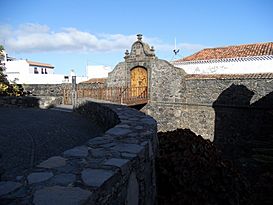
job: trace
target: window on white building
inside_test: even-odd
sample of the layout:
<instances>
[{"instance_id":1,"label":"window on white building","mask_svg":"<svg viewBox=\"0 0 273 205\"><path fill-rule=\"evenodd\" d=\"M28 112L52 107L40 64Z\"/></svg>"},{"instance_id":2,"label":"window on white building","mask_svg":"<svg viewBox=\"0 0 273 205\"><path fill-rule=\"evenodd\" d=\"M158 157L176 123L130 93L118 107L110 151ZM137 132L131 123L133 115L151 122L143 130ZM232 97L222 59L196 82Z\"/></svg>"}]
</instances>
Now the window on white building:
<instances>
[{"instance_id":1,"label":"window on white building","mask_svg":"<svg viewBox=\"0 0 273 205\"><path fill-rule=\"evenodd\" d=\"M37 67L34 67L34 74L39 74Z\"/></svg>"}]
</instances>

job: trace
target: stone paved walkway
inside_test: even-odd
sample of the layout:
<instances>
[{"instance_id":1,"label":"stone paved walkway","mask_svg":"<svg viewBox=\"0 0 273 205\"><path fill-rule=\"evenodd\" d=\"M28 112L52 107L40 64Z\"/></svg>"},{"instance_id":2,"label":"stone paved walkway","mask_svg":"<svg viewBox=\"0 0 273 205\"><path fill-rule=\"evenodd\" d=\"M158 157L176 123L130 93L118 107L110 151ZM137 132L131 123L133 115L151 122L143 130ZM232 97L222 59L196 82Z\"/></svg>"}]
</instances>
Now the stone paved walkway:
<instances>
[{"instance_id":1,"label":"stone paved walkway","mask_svg":"<svg viewBox=\"0 0 273 205\"><path fill-rule=\"evenodd\" d=\"M48 158L52 156L59 155L66 150L85 143L89 139L99 135L103 132L96 124L91 122L75 112L63 112L56 110L44 110L32 108L6 108L0 107L0 152L2 155L2 159L0 161L4 167L5 172L1 180L7 180L23 174L26 170L31 168Z\"/></svg>"}]
</instances>

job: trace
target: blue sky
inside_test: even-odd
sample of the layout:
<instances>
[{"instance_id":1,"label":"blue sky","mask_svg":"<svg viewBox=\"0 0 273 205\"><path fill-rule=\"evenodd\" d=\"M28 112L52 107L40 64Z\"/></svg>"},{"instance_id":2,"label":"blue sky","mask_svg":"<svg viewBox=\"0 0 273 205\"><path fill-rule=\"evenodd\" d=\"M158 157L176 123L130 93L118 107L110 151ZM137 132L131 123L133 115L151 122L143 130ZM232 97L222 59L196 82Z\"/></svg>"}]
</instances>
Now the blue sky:
<instances>
[{"instance_id":1,"label":"blue sky","mask_svg":"<svg viewBox=\"0 0 273 205\"><path fill-rule=\"evenodd\" d=\"M231 45L273 41L273 0L267 0L199 0L138 0L134 1L124 0L69 0L0 0L1 9L0 22L0 44L4 44L9 55L14 57L53 64L55 68L55 73L68 74L71 69L75 69L77 75L85 75L85 65L106 65L114 67L118 62L123 61L124 53L136 39L136 34L141 32L144 36L144 41L154 46L158 57L168 60L173 58L174 37L180 50L179 57L184 57L206 47L217 47Z\"/></svg>"}]
</instances>

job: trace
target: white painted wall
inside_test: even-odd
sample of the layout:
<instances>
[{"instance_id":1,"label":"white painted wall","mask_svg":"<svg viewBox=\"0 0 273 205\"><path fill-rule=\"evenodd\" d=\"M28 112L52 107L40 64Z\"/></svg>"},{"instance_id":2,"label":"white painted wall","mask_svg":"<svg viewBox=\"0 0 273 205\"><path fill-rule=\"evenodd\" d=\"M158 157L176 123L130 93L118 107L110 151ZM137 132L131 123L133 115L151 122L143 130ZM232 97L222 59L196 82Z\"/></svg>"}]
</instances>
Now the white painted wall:
<instances>
[{"instance_id":1,"label":"white painted wall","mask_svg":"<svg viewBox=\"0 0 273 205\"><path fill-rule=\"evenodd\" d=\"M87 71L87 75L89 79L92 78L106 78L108 77L108 73L112 71L112 68L110 66L98 65L87 65L86 69Z\"/></svg>"},{"instance_id":2,"label":"white painted wall","mask_svg":"<svg viewBox=\"0 0 273 205\"><path fill-rule=\"evenodd\" d=\"M14 82L14 81L18 84L52 84L71 83L72 81L72 80L71 76L67 75L69 79L65 79L65 75L61 74L19 74L9 74L7 77L10 82ZM77 77L76 80L77 83L79 83L87 80L87 77Z\"/></svg>"},{"instance_id":3,"label":"white painted wall","mask_svg":"<svg viewBox=\"0 0 273 205\"><path fill-rule=\"evenodd\" d=\"M71 83L72 79L71 75L58 74L54 74L54 69L46 68L48 74L43 74L41 73L41 69L42 67L45 72L45 67L34 66L30 66L28 62L25 60L16 60L12 61L5 61L5 68L6 66L5 74L7 75L7 79L11 82L15 82L19 84L52 84ZM83 76L78 77L77 75L76 82L79 83L88 80L88 78ZM34 68L37 67L39 74L34 74ZM65 76L68 76L68 79L65 78Z\"/></svg>"},{"instance_id":4,"label":"white painted wall","mask_svg":"<svg viewBox=\"0 0 273 205\"><path fill-rule=\"evenodd\" d=\"M262 60L251 60L247 61L229 62L223 62L201 63L197 63L191 64L184 63L177 64L179 63L172 63L177 67L179 67L184 69L186 73L191 74L236 74L257 73L268 73L273 72L273 57L272 59Z\"/></svg>"},{"instance_id":5,"label":"white painted wall","mask_svg":"<svg viewBox=\"0 0 273 205\"><path fill-rule=\"evenodd\" d=\"M48 75L49 74L54 74L54 69L52 68L41 67L43 66L39 67L41 66L31 66L33 65L29 66L29 72L30 74L34 74L34 71L35 67L36 67L40 75L42 72L42 68L43 70L44 73L46 69Z\"/></svg>"},{"instance_id":6,"label":"white painted wall","mask_svg":"<svg viewBox=\"0 0 273 205\"><path fill-rule=\"evenodd\" d=\"M29 73L29 65L26 60L16 60L14 61L6 61L5 63L6 71L5 71L7 75L12 74L22 74Z\"/></svg>"}]
</instances>

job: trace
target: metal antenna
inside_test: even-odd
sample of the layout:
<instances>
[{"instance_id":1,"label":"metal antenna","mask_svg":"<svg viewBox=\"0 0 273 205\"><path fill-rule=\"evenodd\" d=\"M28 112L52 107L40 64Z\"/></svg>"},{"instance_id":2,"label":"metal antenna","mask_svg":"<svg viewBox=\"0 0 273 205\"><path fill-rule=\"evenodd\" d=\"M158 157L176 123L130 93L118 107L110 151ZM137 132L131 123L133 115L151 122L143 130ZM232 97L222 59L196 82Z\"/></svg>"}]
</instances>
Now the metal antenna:
<instances>
[{"instance_id":1,"label":"metal antenna","mask_svg":"<svg viewBox=\"0 0 273 205\"><path fill-rule=\"evenodd\" d=\"M177 55L179 51L180 50L176 48L176 38L174 39L175 43L175 46L173 51L175 55Z\"/></svg>"}]
</instances>

